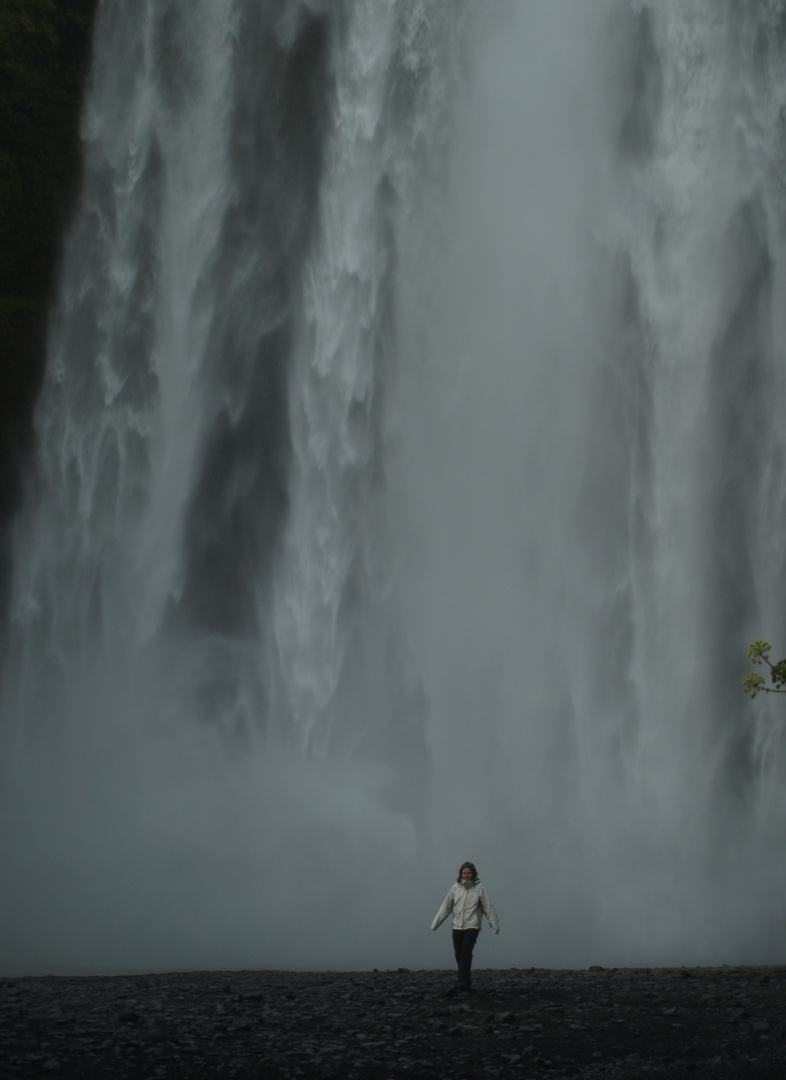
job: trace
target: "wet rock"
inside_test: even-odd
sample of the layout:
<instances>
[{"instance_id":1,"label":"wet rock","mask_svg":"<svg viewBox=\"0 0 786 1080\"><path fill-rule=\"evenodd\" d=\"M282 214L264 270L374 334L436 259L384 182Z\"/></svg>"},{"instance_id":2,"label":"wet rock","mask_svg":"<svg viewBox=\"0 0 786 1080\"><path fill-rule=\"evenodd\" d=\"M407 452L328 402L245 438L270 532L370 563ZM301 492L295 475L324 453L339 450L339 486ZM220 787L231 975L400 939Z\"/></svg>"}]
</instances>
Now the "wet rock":
<instances>
[{"instance_id":1,"label":"wet rock","mask_svg":"<svg viewBox=\"0 0 786 1080\"><path fill-rule=\"evenodd\" d=\"M437 971L296 973L276 972L197 973L106 978L29 978L0 980L0 1075L3 1080L21 1080L52 1075L65 1080L129 1080L143 1077L188 1080L225 1076L243 1080L385 1080L398 1077L444 1080L554 1076L580 1080L638 1080L643 1076L672 1080L696 1076L714 1080L786 1079L786 969L689 969L598 969L591 971L498 970L476 972L474 995L445 998L455 976Z\"/></svg>"}]
</instances>

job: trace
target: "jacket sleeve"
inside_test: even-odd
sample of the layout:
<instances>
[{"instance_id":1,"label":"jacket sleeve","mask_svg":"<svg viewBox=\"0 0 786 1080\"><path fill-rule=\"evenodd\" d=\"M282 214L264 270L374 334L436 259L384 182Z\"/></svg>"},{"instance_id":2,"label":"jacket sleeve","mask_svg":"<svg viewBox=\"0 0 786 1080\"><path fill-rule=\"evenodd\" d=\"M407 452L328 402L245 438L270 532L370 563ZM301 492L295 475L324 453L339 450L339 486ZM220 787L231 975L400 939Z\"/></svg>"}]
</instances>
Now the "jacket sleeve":
<instances>
[{"instance_id":1,"label":"jacket sleeve","mask_svg":"<svg viewBox=\"0 0 786 1080\"><path fill-rule=\"evenodd\" d=\"M495 934L499 934L499 925L496 913L490 901L487 893L484 887L481 887L481 903L482 909L487 919L492 930Z\"/></svg>"},{"instance_id":2,"label":"jacket sleeve","mask_svg":"<svg viewBox=\"0 0 786 1080\"><path fill-rule=\"evenodd\" d=\"M452 886L433 921L430 930L435 931L448 916L453 909L454 903L454 890Z\"/></svg>"}]
</instances>

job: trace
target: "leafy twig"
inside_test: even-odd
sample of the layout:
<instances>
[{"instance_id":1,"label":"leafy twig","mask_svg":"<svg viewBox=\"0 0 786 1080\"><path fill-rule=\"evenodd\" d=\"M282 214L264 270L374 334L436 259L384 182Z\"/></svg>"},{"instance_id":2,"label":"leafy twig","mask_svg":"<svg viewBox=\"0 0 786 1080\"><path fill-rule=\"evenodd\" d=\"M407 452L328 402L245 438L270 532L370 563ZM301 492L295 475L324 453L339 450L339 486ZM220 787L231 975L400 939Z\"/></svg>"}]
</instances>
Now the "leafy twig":
<instances>
[{"instance_id":1,"label":"leafy twig","mask_svg":"<svg viewBox=\"0 0 786 1080\"><path fill-rule=\"evenodd\" d=\"M765 676L757 672L750 672L742 679L743 691L750 694L753 700L758 693L786 693L786 658L773 664L769 658L771 647L770 643L762 639L757 639L748 646L748 657L754 665L766 664L769 669L770 679L772 686L765 686Z\"/></svg>"}]
</instances>

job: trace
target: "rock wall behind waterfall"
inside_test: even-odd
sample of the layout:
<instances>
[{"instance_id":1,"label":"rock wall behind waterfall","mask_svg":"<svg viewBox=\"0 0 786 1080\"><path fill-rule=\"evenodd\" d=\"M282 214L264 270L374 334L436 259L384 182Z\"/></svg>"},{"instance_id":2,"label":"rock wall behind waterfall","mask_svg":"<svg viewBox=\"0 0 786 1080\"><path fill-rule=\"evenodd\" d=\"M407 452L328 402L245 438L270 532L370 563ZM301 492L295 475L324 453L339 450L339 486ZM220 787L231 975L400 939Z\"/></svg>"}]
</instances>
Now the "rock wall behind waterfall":
<instances>
[{"instance_id":1,"label":"rock wall behind waterfall","mask_svg":"<svg viewBox=\"0 0 786 1080\"><path fill-rule=\"evenodd\" d=\"M59 263L64 223L71 213L78 189L81 159L78 129L96 0L71 0L51 10L39 5L26 5L24 11L7 6L0 17L3 44L0 65L4 103L3 159L0 174L3 250L0 266L0 310L2 314L4 353L0 376L0 619L6 616L11 561L8 528L21 502L23 472L33 444L32 413L43 375L48 313Z\"/></svg>"}]
</instances>

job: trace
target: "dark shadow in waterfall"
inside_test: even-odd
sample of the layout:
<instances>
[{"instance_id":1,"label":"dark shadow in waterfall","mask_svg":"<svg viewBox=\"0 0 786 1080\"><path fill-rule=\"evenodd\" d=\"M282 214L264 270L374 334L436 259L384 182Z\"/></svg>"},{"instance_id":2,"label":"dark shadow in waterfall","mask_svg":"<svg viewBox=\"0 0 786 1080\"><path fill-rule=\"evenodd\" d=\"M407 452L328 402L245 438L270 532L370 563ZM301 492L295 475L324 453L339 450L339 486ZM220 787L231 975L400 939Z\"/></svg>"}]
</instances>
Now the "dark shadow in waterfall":
<instances>
[{"instance_id":1,"label":"dark shadow in waterfall","mask_svg":"<svg viewBox=\"0 0 786 1080\"><path fill-rule=\"evenodd\" d=\"M731 218L724 243L722 264L728 275L726 311L728 315L710 356L704 474L707 478L703 576L709 679L702 691L708 698L717 736L728 741L725 767L718 778L721 783L744 794L751 779L752 760L749 729L743 724L740 680L746 669L745 651L748 638L764 632L758 623L753 557L759 483L765 463L763 454L772 441L769 432L771 421L768 404L772 382L769 330L773 283L773 262L769 251L765 210L755 198L741 204Z\"/></svg>"},{"instance_id":2,"label":"dark shadow in waterfall","mask_svg":"<svg viewBox=\"0 0 786 1080\"><path fill-rule=\"evenodd\" d=\"M240 28L235 95L229 150L237 191L225 219L208 288L216 293L216 315L207 347L206 372L214 411L186 529L186 583L179 606L188 623L220 635L247 637L258 634L257 590L267 584L276 543L286 515L290 446L287 387L299 274L312 237L317 215L326 109L330 96L328 61L330 26L325 16L303 16L293 42L282 46L264 13L257 7L246 8Z\"/></svg>"},{"instance_id":3,"label":"dark shadow in waterfall","mask_svg":"<svg viewBox=\"0 0 786 1080\"><path fill-rule=\"evenodd\" d=\"M590 415L601 437L595 439L595 451L586 464L575 526L582 537L582 565L590 610L583 625L594 626L592 649L595 653L590 691L599 736L608 742L611 759L623 764L634 747L639 711L630 668L636 648L634 594L637 573L651 565L652 401L648 372L652 351L647 339L638 288L628 251L599 255L603 272L599 274L595 306L603 315L600 324L610 329L598 344L602 352Z\"/></svg>"},{"instance_id":4,"label":"dark shadow in waterfall","mask_svg":"<svg viewBox=\"0 0 786 1080\"><path fill-rule=\"evenodd\" d=\"M654 147L656 129L660 116L663 94L663 69L655 38L654 17L649 6L645 5L635 12L628 3L613 8L609 26L612 43L616 45L617 64L612 69L610 97L616 115L618 148L623 154L636 158L642 158L651 154Z\"/></svg>"}]
</instances>

